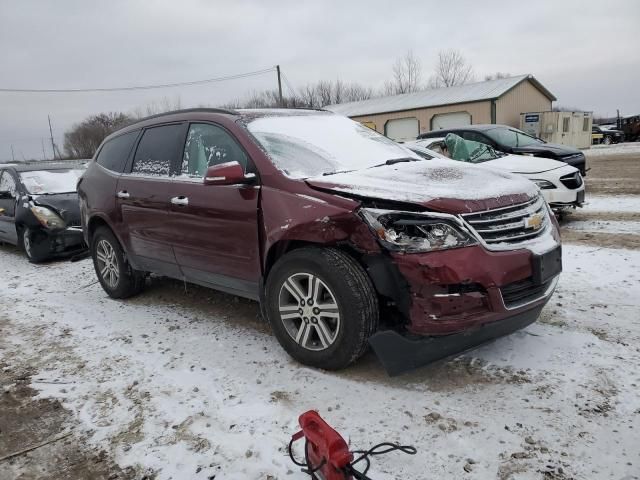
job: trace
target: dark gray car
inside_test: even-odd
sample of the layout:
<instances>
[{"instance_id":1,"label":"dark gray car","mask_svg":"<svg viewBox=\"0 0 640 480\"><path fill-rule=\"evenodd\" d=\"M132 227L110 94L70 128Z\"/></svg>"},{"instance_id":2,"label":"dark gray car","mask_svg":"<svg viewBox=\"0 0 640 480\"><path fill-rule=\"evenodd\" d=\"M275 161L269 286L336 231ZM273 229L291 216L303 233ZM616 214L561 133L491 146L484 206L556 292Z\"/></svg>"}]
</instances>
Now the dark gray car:
<instances>
[{"instance_id":1,"label":"dark gray car","mask_svg":"<svg viewBox=\"0 0 640 480\"><path fill-rule=\"evenodd\" d=\"M23 249L29 260L34 263L63 255L77 253L84 249L76 184L78 179L84 170L83 163L74 162L44 163L0 164L0 241L16 245Z\"/></svg>"}]
</instances>

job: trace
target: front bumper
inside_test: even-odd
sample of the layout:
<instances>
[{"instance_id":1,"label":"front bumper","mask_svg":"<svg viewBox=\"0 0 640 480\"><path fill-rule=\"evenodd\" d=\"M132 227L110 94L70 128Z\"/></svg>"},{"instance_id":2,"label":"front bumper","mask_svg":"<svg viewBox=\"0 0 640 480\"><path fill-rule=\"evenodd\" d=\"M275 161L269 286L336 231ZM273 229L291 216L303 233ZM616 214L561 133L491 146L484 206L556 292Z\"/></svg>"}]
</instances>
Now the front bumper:
<instances>
[{"instance_id":1,"label":"front bumper","mask_svg":"<svg viewBox=\"0 0 640 480\"><path fill-rule=\"evenodd\" d=\"M410 298L404 312L409 321L400 329L380 331L370 338L370 344L391 376L474 347L494 338L511 333L535 321L552 295L558 280L557 270L547 270L551 275L543 276L540 269L541 262L527 249L492 251L476 246L419 254L391 254L392 259L409 292ZM544 257L560 264L560 247L550 251L556 258Z\"/></svg>"},{"instance_id":2,"label":"front bumper","mask_svg":"<svg viewBox=\"0 0 640 480\"><path fill-rule=\"evenodd\" d=\"M534 256L529 250L523 249L500 251L490 251L479 245L470 247L420 254L392 254L392 258L400 274L406 281L410 296L410 305L406 314L410 319L405 328L409 334L422 336L449 335L492 322L506 319L523 310L544 302L552 293L554 285L550 280L545 284L535 283Z\"/></svg>"},{"instance_id":3,"label":"front bumper","mask_svg":"<svg viewBox=\"0 0 640 480\"><path fill-rule=\"evenodd\" d=\"M55 256L76 253L85 249L86 247L81 227L67 227L65 229L47 232L47 240L49 251L49 255Z\"/></svg>"},{"instance_id":4,"label":"front bumper","mask_svg":"<svg viewBox=\"0 0 640 480\"><path fill-rule=\"evenodd\" d=\"M585 186L583 183L582 186L572 190L562 186L555 189L542 189L541 192L548 204L553 208L559 208L575 206L578 207L584 203L585 193Z\"/></svg>"},{"instance_id":5,"label":"front bumper","mask_svg":"<svg viewBox=\"0 0 640 480\"><path fill-rule=\"evenodd\" d=\"M513 315L506 319L486 324L461 333L439 337L406 337L393 330L387 330L376 333L369 340L370 345L390 376L398 375L452 355L456 355L498 338L512 333L529 325L537 320L537 319L548 298L543 303L529 309Z\"/></svg>"}]
</instances>

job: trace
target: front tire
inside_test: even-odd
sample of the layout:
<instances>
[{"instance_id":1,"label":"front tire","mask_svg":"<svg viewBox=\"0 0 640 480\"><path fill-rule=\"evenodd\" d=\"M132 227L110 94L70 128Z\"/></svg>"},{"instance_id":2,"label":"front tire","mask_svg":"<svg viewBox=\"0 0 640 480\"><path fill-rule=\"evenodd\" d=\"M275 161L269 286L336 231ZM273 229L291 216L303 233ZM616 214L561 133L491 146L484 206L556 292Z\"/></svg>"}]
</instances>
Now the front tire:
<instances>
[{"instance_id":1,"label":"front tire","mask_svg":"<svg viewBox=\"0 0 640 480\"><path fill-rule=\"evenodd\" d=\"M130 297L139 293L144 288L144 274L133 269L126 260L124 252L120 244L109 228L101 227L96 230L93 236L91 244L91 253L97 277L102 287L110 297L120 299Z\"/></svg>"},{"instance_id":2,"label":"front tire","mask_svg":"<svg viewBox=\"0 0 640 480\"><path fill-rule=\"evenodd\" d=\"M303 364L328 370L336 370L344 368L359 358L367 350L369 337L377 330L379 318L378 302L375 290L365 271L353 258L341 251L331 248L310 248L295 249L278 260L269 274L266 287L266 308L269 321L280 344L293 358Z\"/></svg>"},{"instance_id":3,"label":"front tire","mask_svg":"<svg viewBox=\"0 0 640 480\"><path fill-rule=\"evenodd\" d=\"M24 252L30 263L40 263L48 258L48 241L44 233L32 230L27 227L22 227L18 233L19 248Z\"/></svg>"},{"instance_id":4,"label":"front tire","mask_svg":"<svg viewBox=\"0 0 640 480\"><path fill-rule=\"evenodd\" d=\"M605 136L602 143L606 145L609 145L613 143L612 138L613 137L606 135L608 136Z\"/></svg>"}]
</instances>

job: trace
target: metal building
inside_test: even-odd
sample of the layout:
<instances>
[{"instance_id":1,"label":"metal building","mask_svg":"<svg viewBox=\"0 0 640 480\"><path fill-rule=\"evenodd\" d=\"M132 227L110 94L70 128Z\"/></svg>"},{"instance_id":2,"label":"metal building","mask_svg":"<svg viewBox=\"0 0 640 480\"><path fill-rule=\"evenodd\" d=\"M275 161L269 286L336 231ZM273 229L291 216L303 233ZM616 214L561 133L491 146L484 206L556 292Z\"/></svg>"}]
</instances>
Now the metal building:
<instances>
[{"instance_id":1,"label":"metal building","mask_svg":"<svg viewBox=\"0 0 640 480\"><path fill-rule=\"evenodd\" d=\"M557 98L531 75L528 74L453 87L433 89L412 93L376 98L362 101L331 105L327 109L354 119L397 141L414 140L420 133L470 124L497 123L520 127L520 114L526 112L551 110L552 104Z\"/></svg>"}]
</instances>

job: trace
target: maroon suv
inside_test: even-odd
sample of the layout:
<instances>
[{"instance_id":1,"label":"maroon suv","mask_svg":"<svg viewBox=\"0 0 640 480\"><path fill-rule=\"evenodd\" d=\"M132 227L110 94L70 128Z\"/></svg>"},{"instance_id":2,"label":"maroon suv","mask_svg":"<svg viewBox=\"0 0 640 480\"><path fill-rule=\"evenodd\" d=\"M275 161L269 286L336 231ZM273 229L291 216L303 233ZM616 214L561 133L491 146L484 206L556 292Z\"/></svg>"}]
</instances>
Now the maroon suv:
<instances>
[{"instance_id":1,"label":"maroon suv","mask_svg":"<svg viewBox=\"0 0 640 480\"><path fill-rule=\"evenodd\" d=\"M357 359L370 344L391 375L455 353L528 325L535 320L554 290L561 267L558 228L536 186L524 178L439 159L426 161L404 147L351 120L328 112L307 110L242 110L192 109L150 117L114 133L103 142L79 184L83 228L100 283L110 297L123 298L139 293L149 272L180 279L260 301L263 310L284 350L302 363L328 369L341 369Z\"/></svg>"}]
</instances>

